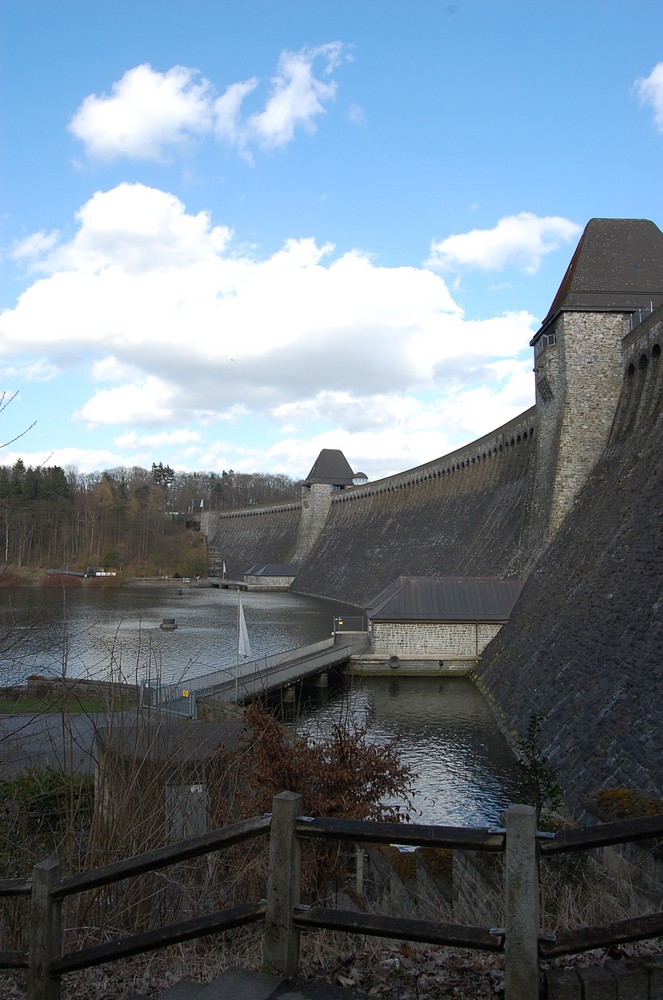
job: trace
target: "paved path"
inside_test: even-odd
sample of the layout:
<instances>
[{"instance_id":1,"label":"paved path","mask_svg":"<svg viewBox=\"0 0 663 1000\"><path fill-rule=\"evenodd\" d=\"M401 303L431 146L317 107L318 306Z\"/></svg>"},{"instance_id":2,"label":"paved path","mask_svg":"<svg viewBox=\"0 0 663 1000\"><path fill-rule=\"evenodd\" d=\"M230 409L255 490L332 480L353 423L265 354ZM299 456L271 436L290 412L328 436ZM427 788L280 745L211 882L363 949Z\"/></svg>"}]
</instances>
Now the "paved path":
<instances>
[{"instance_id":1,"label":"paved path","mask_svg":"<svg viewBox=\"0 0 663 1000\"><path fill-rule=\"evenodd\" d=\"M94 737L97 729L107 726L108 717L107 713L76 713L63 716L60 712L10 716L0 714L0 768L5 776L17 773L21 768L56 766L86 772L92 771L94 766L93 753ZM113 714L112 719L120 723L136 719L137 709Z\"/></svg>"}]
</instances>

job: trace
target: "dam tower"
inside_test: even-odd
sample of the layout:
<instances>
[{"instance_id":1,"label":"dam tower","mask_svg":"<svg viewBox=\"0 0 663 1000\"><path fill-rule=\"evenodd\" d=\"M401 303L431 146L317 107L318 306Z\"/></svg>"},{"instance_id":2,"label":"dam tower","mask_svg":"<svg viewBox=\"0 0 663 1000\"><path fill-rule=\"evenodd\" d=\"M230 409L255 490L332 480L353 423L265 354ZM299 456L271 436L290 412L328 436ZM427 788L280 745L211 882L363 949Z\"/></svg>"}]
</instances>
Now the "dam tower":
<instances>
[{"instance_id":1,"label":"dam tower","mask_svg":"<svg viewBox=\"0 0 663 1000\"><path fill-rule=\"evenodd\" d=\"M642 219L594 219L588 222L548 312L530 345L534 348L537 425L535 464L529 514L534 549L552 539L607 445L623 379L622 342L633 314L663 304L663 234L653 222Z\"/></svg>"}]
</instances>

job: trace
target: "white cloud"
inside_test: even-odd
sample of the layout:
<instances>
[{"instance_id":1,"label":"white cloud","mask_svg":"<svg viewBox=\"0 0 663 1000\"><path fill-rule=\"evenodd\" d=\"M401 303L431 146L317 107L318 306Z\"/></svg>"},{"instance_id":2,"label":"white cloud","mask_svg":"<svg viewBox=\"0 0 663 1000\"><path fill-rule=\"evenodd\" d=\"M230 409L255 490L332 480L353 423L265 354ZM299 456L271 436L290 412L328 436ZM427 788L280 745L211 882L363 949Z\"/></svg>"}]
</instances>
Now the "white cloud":
<instances>
[{"instance_id":1,"label":"white cloud","mask_svg":"<svg viewBox=\"0 0 663 1000\"><path fill-rule=\"evenodd\" d=\"M351 455L372 475L403 460L403 468L444 453L450 431L470 438L486 431L531 403L532 379L528 346L534 319L524 311L477 321L466 320L442 276L426 268L380 266L360 251L339 252L310 238L289 240L269 257L237 248L227 227L215 225L207 213L190 214L174 195L141 185L123 184L107 192L98 192L77 212L75 233L54 243L26 240L32 266L43 272L13 307L0 314L0 355L8 365L36 363L43 372L67 371L83 394L70 404L70 415L98 434L112 434L113 465L135 463L138 451L170 446L194 468L218 467L292 472L312 463L315 447L342 447L352 440ZM263 437L259 459L254 449L209 450L219 423L239 438ZM299 447L306 458L285 468ZM276 445L279 437L296 444Z\"/></svg>"},{"instance_id":2,"label":"white cloud","mask_svg":"<svg viewBox=\"0 0 663 1000\"><path fill-rule=\"evenodd\" d=\"M556 250L563 244L573 240L581 233L581 226L561 217L539 217L527 211L502 218L493 229L483 230L476 229L464 234L454 234L442 240L432 242L428 265L439 269L476 268L483 270L501 270L510 265L514 265L531 274L538 270L542 257Z\"/></svg>"},{"instance_id":3,"label":"white cloud","mask_svg":"<svg viewBox=\"0 0 663 1000\"><path fill-rule=\"evenodd\" d=\"M649 104L654 112L654 120L659 131L663 132L663 62L659 62L647 77L638 79L634 86L641 105Z\"/></svg>"},{"instance_id":4,"label":"white cloud","mask_svg":"<svg viewBox=\"0 0 663 1000\"><path fill-rule=\"evenodd\" d=\"M356 103L349 104L347 111L347 116L349 121L354 125L362 127L366 125L366 113L364 108Z\"/></svg>"},{"instance_id":5,"label":"white cloud","mask_svg":"<svg viewBox=\"0 0 663 1000\"><path fill-rule=\"evenodd\" d=\"M295 52L284 52L280 55L278 70L271 83L271 92L263 111L250 116L243 131L243 141L247 142L254 136L259 143L269 147L278 148L290 142L297 127L301 126L309 133L315 130L315 119L325 111L325 105L335 97L337 86L335 81L324 82L313 75L313 64L319 57L326 60L325 73L327 77L339 63L342 49L341 43L332 43L316 48L308 48Z\"/></svg>"},{"instance_id":6,"label":"white cloud","mask_svg":"<svg viewBox=\"0 0 663 1000\"><path fill-rule=\"evenodd\" d=\"M114 441L117 447L134 449L139 448L151 449L165 445L194 443L199 441L201 436L198 432L187 429L173 429L175 430L151 434L138 434L135 430L118 437Z\"/></svg>"},{"instance_id":7,"label":"white cloud","mask_svg":"<svg viewBox=\"0 0 663 1000\"><path fill-rule=\"evenodd\" d=\"M84 143L89 156L107 160L122 156L143 160L161 160L167 148L180 145L191 138L208 132L212 126L212 96L210 83L204 79L198 80L197 71L178 65L163 73L153 70L150 65L144 64L127 71L119 81L113 84L111 95L88 95L74 115L69 127L71 132Z\"/></svg>"},{"instance_id":8,"label":"white cloud","mask_svg":"<svg viewBox=\"0 0 663 1000\"><path fill-rule=\"evenodd\" d=\"M290 143L299 127L309 133L315 131L317 119L335 97L337 84L330 76L341 61L344 47L339 41L295 52L283 51L262 110L242 116L243 101L261 85L257 77L231 83L219 97L212 83L194 69L178 65L162 73L145 64L130 69L112 86L110 94L88 95L74 114L68 128L83 144L89 158L108 161L123 157L146 161L165 161L175 151L205 137L214 137L248 153L250 147L278 148ZM315 75L314 66L321 61L324 80Z\"/></svg>"},{"instance_id":9,"label":"white cloud","mask_svg":"<svg viewBox=\"0 0 663 1000\"><path fill-rule=\"evenodd\" d=\"M50 451L39 450L27 451L2 451L2 461L4 465L11 466L20 458L27 467L58 466L65 469L74 468L83 473L91 473L101 470L134 465L134 457L130 461L120 454L104 448L88 449L77 447L66 447Z\"/></svg>"},{"instance_id":10,"label":"white cloud","mask_svg":"<svg viewBox=\"0 0 663 1000\"><path fill-rule=\"evenodd\" d=\"M59 372L58 367L47 358L36 358L25 361L18 359L13 363L5 364L0 367L0 377L7 382L20 380L26 382L49 382L56 378Z\"/></svg>"},{"instance_id":11,"label":"white cloud","mask_svg":"<svg viewBox=\"0 0 663 1000\"><path fill-rule=\"evenodd\" d=\"M173 417L173 410L169 403L171 391L167 385L159 379L149 376L140 384L127 384L108 389L101 390L94 394L74 416L86 422L89 426L122 423L136 423L147 425L164 422Z\"/></svg>"}]
</instances>

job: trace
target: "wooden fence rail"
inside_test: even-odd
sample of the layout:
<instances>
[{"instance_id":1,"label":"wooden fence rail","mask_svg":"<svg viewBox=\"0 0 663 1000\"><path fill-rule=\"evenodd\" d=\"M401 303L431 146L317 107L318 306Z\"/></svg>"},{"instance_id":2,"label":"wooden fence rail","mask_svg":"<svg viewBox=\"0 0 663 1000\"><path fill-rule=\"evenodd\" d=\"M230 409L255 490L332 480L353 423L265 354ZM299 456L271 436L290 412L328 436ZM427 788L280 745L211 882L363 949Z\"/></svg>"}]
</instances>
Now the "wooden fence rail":
<instances>
[{"instance_id":1,"label":"wooden fence rail","mask_svg":"<svg viewBox=\"0 0 663 1000\"><path fill-rule=\"evenodd\" d=\"M529 806L513 805L506 812L506 829L497 830L347 821L302 816L302 797L290 791L274 796L272 813L64 879L57 861L42 862L34 867L32 878L0 880L0 897L26 897L31 908L29 951L0 951L0 968L28 970L27 1000L59 1000L61 975L255 922L264 922L263 970L288 978L297 974L300 932L318 928L505 953L505 1000L539 1000L541 959L663 935L663 913L655 913L598 927L578 928L551 937L539 934L539 861L555 854L663 837L663 815L605 824L548 835L536 831L536 812ZM303 905L300 900L301 841L321 837L356 843L385 843L504 853L505 927L484 928ZM62 955L62 905L65 897L230 847L234 844L270 834L266 898Z\"/></svg>"}]
</instances>

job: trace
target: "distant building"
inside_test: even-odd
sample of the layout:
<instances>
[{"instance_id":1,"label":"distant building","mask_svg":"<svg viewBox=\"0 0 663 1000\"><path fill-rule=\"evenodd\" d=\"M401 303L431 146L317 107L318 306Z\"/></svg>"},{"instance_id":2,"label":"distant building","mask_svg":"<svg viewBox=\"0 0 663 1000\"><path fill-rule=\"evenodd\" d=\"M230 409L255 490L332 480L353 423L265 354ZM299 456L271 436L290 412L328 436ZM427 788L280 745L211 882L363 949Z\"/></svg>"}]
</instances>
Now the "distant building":
<instances>
[{"instance_id":1,"label":"distant building","mask_svg":"<svg viewBox=\"0 0 663 1000\"><path fill-rule=\"evenodd\" d=\"M256 564L245 571L243 577L245 583L254 588L261 588L273 590L282 589L288 589L296 577L298 566L295 562L286 564Z\"/></svg>"},{"instance_id":2,"label":"distant building","mask_svg":"<svg viewBox=\"0 0 663 1000\"><path fill-rule=\"evenodd\" d=\"M327 520L333 494L353 486L355 476L342 451L337 449L322 449L302 486L302 516L295 554L297 561L301 562L311 550Z\"/></svg>"}]
</instances>

